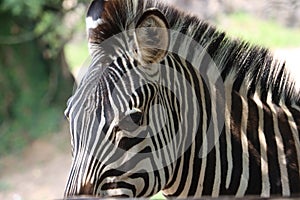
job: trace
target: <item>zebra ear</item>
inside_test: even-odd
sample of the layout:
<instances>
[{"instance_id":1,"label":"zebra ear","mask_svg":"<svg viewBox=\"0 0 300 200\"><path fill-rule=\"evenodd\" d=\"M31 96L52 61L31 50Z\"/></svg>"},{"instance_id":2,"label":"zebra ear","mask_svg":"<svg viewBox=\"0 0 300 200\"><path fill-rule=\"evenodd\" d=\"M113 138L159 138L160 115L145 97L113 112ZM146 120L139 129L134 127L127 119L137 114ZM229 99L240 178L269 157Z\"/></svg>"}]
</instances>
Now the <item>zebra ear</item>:
<instances>
[{"instance_id":1,"label":"zebra ear","mask_svg":"<svg viewBox=\"0 0 300 200\"><path fill-rule=\"evenodd\" d=\"M88 11L86 17L86 28L87 30L91 29L95 29L96 28L102 23L102 19L101 18L104 8L104 6L105 0L93 0L90 5L88 9Z\"/></svg>"},{"instance_id":2,"label":"zebra ear","mask_svg":"<svg viewBox=\"0 0 300 200\"><path fill-rule=\"evenodd\" d=\"M90 5L86 16L86 29L88 37L88 48L91 55L93 54L94 50L98 48L97 44L100 42L99 38L98 34L99 35L97 28L102 24L103 24L103 21L102 16L103 18L104 5L106 1L107 0L93 0Z\"/></svg>"},{"instance_id":3,"label":"zebra ear","mask_svg":"<svg viewBox=\"0 0 300 200\"><path fill-rule=\"evenodd\" d=\"M145 11L137 23L135 32L136 38L136 44L137 48L136 51L138 59L142 64L148 64L160 62L166 54L168 50L170 37L169 34L169 25L165 17L158 9L153 8Z\"/></svg>"}]
</instances>

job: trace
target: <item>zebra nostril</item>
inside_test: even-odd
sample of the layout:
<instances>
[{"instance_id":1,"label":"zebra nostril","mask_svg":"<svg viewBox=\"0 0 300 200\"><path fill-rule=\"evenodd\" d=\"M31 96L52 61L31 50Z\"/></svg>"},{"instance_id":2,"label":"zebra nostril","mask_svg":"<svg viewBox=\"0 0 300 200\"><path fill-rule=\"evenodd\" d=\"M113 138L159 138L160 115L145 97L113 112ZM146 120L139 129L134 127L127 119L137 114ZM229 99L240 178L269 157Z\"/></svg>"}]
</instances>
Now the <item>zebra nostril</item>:
<instances>
[{"instance_id":1,"label":"zebra nostril","mask_svg":"<svg viewBox=\"0 0 300 200\"><path fill-rule=\"evenodd\" d=\"M82 187L80 189L79 195L92 195L93 194L93 190L94 188L93 184L89 183L87 183Z\"/></svg>"}]
</instances>

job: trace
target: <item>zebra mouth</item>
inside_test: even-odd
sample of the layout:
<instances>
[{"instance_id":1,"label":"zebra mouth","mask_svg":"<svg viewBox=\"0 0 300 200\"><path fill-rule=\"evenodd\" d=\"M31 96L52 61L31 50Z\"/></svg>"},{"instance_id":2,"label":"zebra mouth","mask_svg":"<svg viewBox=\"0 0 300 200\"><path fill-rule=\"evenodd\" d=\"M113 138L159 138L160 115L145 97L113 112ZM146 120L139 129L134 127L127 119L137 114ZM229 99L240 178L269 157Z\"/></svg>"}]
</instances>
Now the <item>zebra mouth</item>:
<instances>
[{"instance_id":1,"label":"zebra mouth","mask_svg":"<svg viewBox=\"0 0 300 200\"><path fill-rule=\"evenodd\" d=\"M120 182L104 183L101 188L100 193L99 191L101 197L105 197L109 196L110 197L131 197L136 196L136 190L135 186L125 182Z\"/></svg>"}]
</instances>

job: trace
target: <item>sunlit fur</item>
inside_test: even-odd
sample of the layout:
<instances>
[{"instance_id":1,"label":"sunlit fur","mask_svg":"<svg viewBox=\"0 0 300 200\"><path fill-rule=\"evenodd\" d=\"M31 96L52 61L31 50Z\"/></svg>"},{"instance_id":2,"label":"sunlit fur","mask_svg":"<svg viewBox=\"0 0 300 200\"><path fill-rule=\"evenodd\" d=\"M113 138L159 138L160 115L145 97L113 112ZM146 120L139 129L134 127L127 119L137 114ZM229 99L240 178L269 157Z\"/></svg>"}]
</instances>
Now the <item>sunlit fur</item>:
<instances>
[{"instance_id":1,"label":"sunlit fur","mask_svg":"<svg viewBox=\"0 0 300 200\"><path fill-rule=\"evenodd\" d=\"M144 0L107 0L105 4L99 27L88 30L90 51L92 56L92 62L87 73L75 93L70 99L65 113L69 119L73 150L73 161L64 196L80 195L115 196L150 196L162 190L166 196L188 197L231 195L241 196L248 195L270 196L274 194L286 196L300 194L300 144L299 140L300 120L299 94L296 90L284 63L274 60L268 50L226 37L225 33L218 31L212 26L198 19L156 1ZM146 9L155 7L165 15L171 30L177 31L196 41L204 50L195 52L195 46L176 35L171 35L169 51L159 65L154 65L149 72L133 57L130 38L127 34L116 36L109 44L105 43L110 37L133 28ZM127 132L117 127L127 111L137 108L143 111L142 127L136 131ZM217 79L223 83L221 89L205 81ZM212 67L211 59L217 67L217 74ZM213 142L214 146L210 151L208 143ZM206 135L212 123L210 135ZM221 119L226 121L218 126ZM180 56L171 52L181 52ZM153 105L160 105L162 109Z\"/></svg>"}]
</instances>

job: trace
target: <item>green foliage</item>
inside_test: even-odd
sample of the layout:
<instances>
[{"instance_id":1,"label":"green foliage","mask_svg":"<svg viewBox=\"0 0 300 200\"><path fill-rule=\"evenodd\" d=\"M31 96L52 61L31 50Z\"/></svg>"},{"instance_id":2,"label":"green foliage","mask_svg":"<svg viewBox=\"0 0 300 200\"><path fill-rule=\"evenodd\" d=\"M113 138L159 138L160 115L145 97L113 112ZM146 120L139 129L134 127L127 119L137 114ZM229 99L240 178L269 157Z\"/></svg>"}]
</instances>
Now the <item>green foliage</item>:
<instances>
[{"instance_id":1,"label":"green foliage","mask_svg":"<svg viewBox=\"0 0 300 200\"><path fill-rule=\"evenodd\" d=\"M57 130L63 121L63 110L65 106L67 98L71 95L73 85L73 81L71 77L68 73L63 49L65 45L70 39L74 30L74 27L66 27L66 16L75 9L81 3L89 2L89 0L25 0L2 0L0 3L0 16L1 20L0 39L0 125L0 156L12 151L18 151L35 139L42 135ZM70 6L65 6L66 1L68 3L74 3Z\"/></svg>"},{"instance_id":2,"label":"green foliage","mask_svg":"<svg viewBox=\"0 0 300 200\"><path fill-rule=\"evenodd\" d=\"M10 10L13 15L18 16L27 16L31 18L35 18L38 17L41 12L42 7L46 2L47 1L29 0L24 1L16 0L3 0L2 5L2 10Z\"/></svg>"},{"instance_id":3,"label":"green foliage","mask_svg":"<svg viewBox=\"0 0 300 200\"><path fill-rule=\"evenodd\" d=\"M52 66L53 60L45 61L37 50L36 44L32 42L29 42L16 45L10 45L0 49L1 58L3 59L0 65L1 74L0 75L0 103L1 107L0 118L0 156L9 152L18 151L27 145L34 139L59 128L60 124L63 120L62 110L66 100L49 102L55 96L49 96L49 87L53 81L49 79L49 71L47 71L47 66ZM70 92L65 92L66 96L70 96ZM54 73L50 71L52 77Z\"/></svg>"},{"instance_id":4,"label":"green foliage","mask_svg":"<svg viewBox=\"0 0 300 200\"><path fill-rule=\"evenodd\" d=\"M4 155L11 152L18 152L22 150L26 146L35 139L36 139L44 135L58 130L63 120L63 115L60 109L54 108L49 109L46 108L43 110L48 112L39 112L26 115L21 116L16 120L5 122L0 128L1 135L0 136L0 156Z\"/></svg>"},{"instance_id":5,"label":"green foliage","mask_svg":"<svg viewBox=\"0 0 300 200\"><path fill-rule=\"evenodd\" d=\"M66 44L65 48L66 58L72 70L78 69L78 67L82 67L84 63L89 57L88 51L87 42L86 40L83 40L79 42L74 42Z\"/></svg>"},{"instance_id":6,"label":"green foliage","mask_svg":"<svg viewBox=\"0 0 300 200\"><path fill-rule=\"evenodd\" d=\"M250 42L256 44L272 48L296 47L300 46L300 29L289 29L273 21L267 21L263 20L251 15L243 13L234 13L222 20L220 20L219 24L230 36L241 38Z\"/></svg>"},{"instance_id":7,"label":"green foliage","mask_svg":"<svg viewBox=\"0 0 300 200\"><path fill-rule=\"evenodd\" d=\"M66 28L66 24L65 17L68 13L76 9L77 5L86 4L90 1L88 0L62 0L25 0L27 1L19 0L3 0L0 4L0 13L10 13L13 18L15 22L14 24L6 36L0 35L0 44L13 44L20 43L31 40L37 38L47 47L44 52L47 57L52 58L56 57L58 52L62 50L64 46L69 40L73 30L72 28ZM73 2L73 6L64 6L64 2Z\"/></svg>"}]
</instances>

